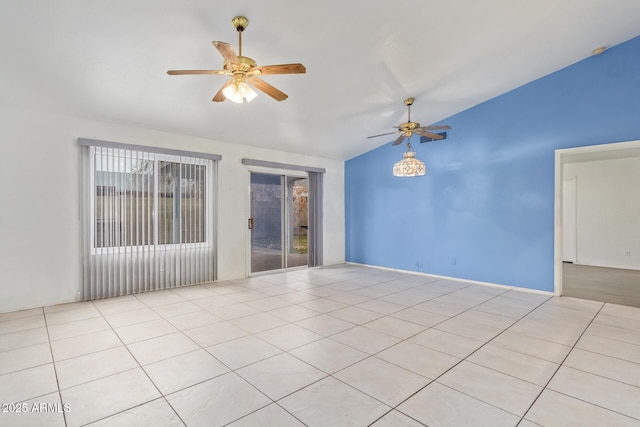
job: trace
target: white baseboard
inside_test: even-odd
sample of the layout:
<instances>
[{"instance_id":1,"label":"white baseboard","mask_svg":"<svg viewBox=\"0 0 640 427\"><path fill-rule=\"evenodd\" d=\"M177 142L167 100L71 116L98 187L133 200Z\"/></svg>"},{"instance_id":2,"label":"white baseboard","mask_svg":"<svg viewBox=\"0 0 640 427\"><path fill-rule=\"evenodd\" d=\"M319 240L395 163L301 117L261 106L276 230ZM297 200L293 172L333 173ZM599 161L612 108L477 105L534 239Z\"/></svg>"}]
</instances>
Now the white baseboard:
<instances>
[{"instance_id":1,"label":"white baseboard","mask_svg":"<svg viewBox=\"0 0 640 427\"><path fill-rule=\"evenodd\" d=\"M510 290L514 290L550 296L554 295L554 293L549 291L544 291L521 287L478 281L453 277L406 270L378 266L351 262L346 262L346 264L354 265L401 273L450 280L472 284L492 287L496 287Z\"/></svg>"}]
</instances>

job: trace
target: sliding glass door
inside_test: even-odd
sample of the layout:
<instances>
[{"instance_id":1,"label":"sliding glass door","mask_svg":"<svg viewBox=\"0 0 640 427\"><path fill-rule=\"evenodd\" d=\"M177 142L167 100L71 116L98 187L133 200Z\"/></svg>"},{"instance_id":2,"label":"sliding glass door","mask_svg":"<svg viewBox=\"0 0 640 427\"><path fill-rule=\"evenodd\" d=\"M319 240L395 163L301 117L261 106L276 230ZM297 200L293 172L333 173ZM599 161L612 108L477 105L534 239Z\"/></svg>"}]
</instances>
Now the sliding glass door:
<instances>
[{"instance_id":1,"label":"sliding glass door","mask_svg":"<svg viewBox=\"0 0 640 427\"><path fill-rule=\"evenodd\" d=\"M251 235L251 273L283 268L283 223L282 218L283 208L282 189L282 176L257 173L251 172L251 210L249 224Z\"/></svg>"},{"instance_id":2,"label":"sliding glass door","mask_svg":"<svg viewBox=\"0 0 640 427\"><path fill-rule=\"evenodd\" d=\"M308 241L307 237L308 223L308 186L306 177L250 172L250 189L251 193L249 225L251 238L251 273L296 267L308 265Z\"/></svg>"}]
</instances>

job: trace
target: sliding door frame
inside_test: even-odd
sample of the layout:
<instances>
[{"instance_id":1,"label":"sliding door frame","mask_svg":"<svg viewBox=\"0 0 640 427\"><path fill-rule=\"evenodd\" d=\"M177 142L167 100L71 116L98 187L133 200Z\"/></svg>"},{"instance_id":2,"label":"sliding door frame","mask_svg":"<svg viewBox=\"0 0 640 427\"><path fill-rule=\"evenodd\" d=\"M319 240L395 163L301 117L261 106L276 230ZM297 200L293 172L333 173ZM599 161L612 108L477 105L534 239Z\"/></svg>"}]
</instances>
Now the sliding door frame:
<instances>
[{"instance_id":1,"label":"sliding door frame","mask_svg":"<svg viewBox=\"0 0 640 427\"><path fill-rule=\"evenodd\" d=\"M289 225L288 215L286 210L287 186L286 177L293 177L309 179L309 173L304 171L288 169L254 166L247 166L246 179L246 183L245 188L247 188L245 210L246 250L246 269L248 277L269 274L276 272L290 271L306 269L309 267L309 259L306 265L294 267L287 267L287 256L289 248L289 243L287 237L287 232ZM275 269L258 272L252 272L252 233L248 226L249 219L251 218L251 205L252 201L251 192L251 173L266 174L280 176L283 193L281 203L281 218L282 224L281 229L282 253L285 260L285 267L279 269ZM281 179L284 175L285 179Z\"/></svg>"}]
</instances>

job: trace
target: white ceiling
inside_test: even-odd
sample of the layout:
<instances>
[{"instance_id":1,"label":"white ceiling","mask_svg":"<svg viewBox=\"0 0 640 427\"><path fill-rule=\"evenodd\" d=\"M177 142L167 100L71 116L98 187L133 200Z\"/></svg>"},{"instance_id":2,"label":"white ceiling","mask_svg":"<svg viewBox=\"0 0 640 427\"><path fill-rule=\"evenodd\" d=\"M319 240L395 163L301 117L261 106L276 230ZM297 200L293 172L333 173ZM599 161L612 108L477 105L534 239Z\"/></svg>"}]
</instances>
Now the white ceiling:
<instances>
[{"instance_id":1,"label":"white ceiling","mask_svg":"<svg viewBox=\"0 0 640 427\"><path fill-rule=\"evenodd\" d=\"M412 118L427 125L581 60L599 45L612 46L640 35L640 5L637 0L333 0L303 2L292 0L253 1L155 0L1 0L0 23L0 99L2 103L136 125L213 139L345 160L391 141L393 137L367 140L366 136L391 131L391 126L405 120L404 97L416 97ZM248 16L250 23L243 37L243 53L263 65L300 62L307 66L307 74L263 77L290 96L280 104L262 93L251 104L214 103L210 100L226 78L222 76L167 76L167 69L221 69L222 59L210 41L228 41L237 49L237 34L229 21L236 15Z\"/></svg>"}]
</instances>

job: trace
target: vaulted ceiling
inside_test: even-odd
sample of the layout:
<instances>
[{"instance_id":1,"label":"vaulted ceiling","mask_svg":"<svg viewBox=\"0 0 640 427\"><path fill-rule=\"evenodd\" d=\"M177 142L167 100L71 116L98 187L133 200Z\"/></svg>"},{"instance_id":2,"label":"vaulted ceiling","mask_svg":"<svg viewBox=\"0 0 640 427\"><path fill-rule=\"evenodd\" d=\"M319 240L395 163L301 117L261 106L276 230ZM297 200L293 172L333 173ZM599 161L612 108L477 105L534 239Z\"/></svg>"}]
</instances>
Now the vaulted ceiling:
<instances>
[{"instance_id":1,"label":"vaulted ceiling","mask_svg":"<svg viewBox=\"0 0 640 427\"><path fill-rule=\"evenodd\" d=\"M3 0L0 18L0 103L134 125L212 139L345 160L391 141L393 137L366 140L366 136L386 132L405 118L404 98L416 97L411 116L425 126L588 57L597 46L614 46L640 34L640 6L637 0L364 0L305 2L290 0L217 2L200 0L115 0L103 1L71 0ZM300 62L307 66L307 74L263 77L290 97L279 103L261 93L251 104L214 103L210 100L227 77L221 76L167 76L167 69L221 69L223 60L210 41L228 41L237 49L237 34L229 21L236 15L248 16L250 23L243 36L243 54L256 60L259 65Z\"/></svg>"}]
</instances>

